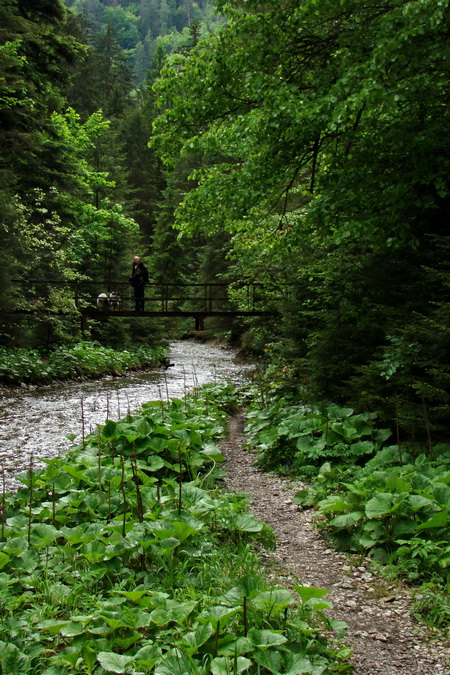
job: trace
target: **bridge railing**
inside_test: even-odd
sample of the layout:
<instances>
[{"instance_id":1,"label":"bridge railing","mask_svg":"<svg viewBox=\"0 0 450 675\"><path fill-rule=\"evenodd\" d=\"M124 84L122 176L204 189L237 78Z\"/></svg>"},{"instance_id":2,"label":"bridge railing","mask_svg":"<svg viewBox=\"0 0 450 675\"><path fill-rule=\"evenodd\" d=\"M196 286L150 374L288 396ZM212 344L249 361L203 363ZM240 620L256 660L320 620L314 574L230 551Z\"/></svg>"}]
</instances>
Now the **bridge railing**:
<instances>
[{"instance_id":1,"label":"bridge railing","mask_svg":"<svg viewBox=\"0 0 450 675\"><path fill-rule=\"evenodd\" d=\"M167 313L173 311L195 311L209 313L216 311L233 311L237 306L230 297L229 289L234 288L231 297L236 296L236 290L239 289L239 296L250 311L260 309L264 295L262 283L248 282L240 284L220 282L208 283L168 283L149 283L145 285L145 310ZM97 309L97 299L100 292L109 295L112 291L120 293L120 310L134 310L134 291L128 282L118 281L99 282L85 281L57 281L37 279L17 280L13 282L21 286L21 296L30 307L36 306L37 302L52 296L56 297L59 305L70 299L79 311Z\"/></svg>"}]
</instances>

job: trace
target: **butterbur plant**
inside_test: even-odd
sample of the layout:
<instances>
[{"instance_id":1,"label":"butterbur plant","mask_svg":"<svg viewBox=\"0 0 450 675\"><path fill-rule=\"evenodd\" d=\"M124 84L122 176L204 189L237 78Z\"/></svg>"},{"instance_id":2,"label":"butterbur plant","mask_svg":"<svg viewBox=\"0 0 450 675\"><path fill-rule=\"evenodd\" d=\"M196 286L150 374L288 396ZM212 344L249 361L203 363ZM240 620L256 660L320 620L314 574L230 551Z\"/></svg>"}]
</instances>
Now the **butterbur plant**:
<instances>
[{"instance_id":1,"label":"butterbur plant","mask_svg":"<svg viewBox=\"0 0 450 675\"><path fill-rule=\"evenodd\" d=\"M290 400L279 398L266 407L249 406L247 429L252 447L259 451L257 463L260 467L302 475L316 475L320 467L327 458L351 465L357 462L363 463L377 451L391 434L390 430L374 428L375 413L354 414L353 409L330 404L325 404L316 408L304 405L294 405Z\"/></svg>"},{"instance_id":2,"label":"butterbur plant","mask_svg":"<svg viewBox=\"0 0 450 675\"><path fill-rule=\"evenodd\" d=\"M0 672L42 675L129 673L221 675L227 673L325 673L346 671L345 652L338 653L322 636L320 627L331 628L322 610L327 606L320 589L272 589L261 574L253 543L273 545L266 528L247 512L247 499L219 490L223 459L218 443L225 433L226 411L236 403L231 387L216 385L179 401L149 403L117 422L108 421L62 457L45 460L45 467L22 477L23 487L14 494L5 495L3 538L0 544Z\"/></svg>"},{"instance_id":3,"label":"butterbur plant","mask_svg":"<svg viewBox=\"0 0 450 675\"><path fill-rule=\"evenodd\" d=\"M273 395L262 408L256 394L248 413L249 447L258 451L257 464L295 476L307 477L310 482L297 492L292 501L304 508L317 507L319 515L317 521L333 542L337 549L371 557L377 564L388 565L386 573L393 574L413 584L429 583L426 602L417 604L429 617L430 597L436 590L436 603L442 605L442 598L447 597L450 578L450 541L449 537L450 507L450 443L439 443L430 448L417 443L386 445L391 434L389 430L375 428L375 414L354 414L352 409L329 404L317 406L295 403L290 399ZM441 626L450 624L444 611Z\"/></svg>"},{"instance_id":4,"label":"butterbur plant","mask_svg":"<svg viewBox=\"0 0 450 675\"><path fill-rule=\"evenodd\" d=\"M143 346L118 351L95 342L82 341L73 346L60 346L47 353L42 354L35 350L15 349L0 348L0 382L8 384L18 384L22 382L39 383L45 383L57 379L72 379L78 377L97 377L103 374L110 373L117 375L123 374L128 370L155 366L162 362L165 355L165 348Z\"/></svg>"}]
</instances>

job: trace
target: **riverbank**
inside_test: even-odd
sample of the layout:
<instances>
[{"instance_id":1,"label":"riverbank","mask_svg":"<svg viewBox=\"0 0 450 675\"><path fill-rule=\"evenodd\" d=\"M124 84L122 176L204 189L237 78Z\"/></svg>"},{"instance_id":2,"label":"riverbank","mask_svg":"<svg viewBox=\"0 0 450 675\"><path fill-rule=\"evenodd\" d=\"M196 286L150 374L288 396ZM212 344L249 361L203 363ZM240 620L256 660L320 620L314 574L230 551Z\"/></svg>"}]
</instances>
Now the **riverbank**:
<instances>
[{"instance_id":1,"label":"riverbank","mask_svg":"<svg viewBox=\"0 0 450 675\"><path fill-rule=\"evenodd\" d=\"M350 627L349 641L355 651L354 662L357 675L447 675L444 643L429 647L423 638L425 630L420 630L412 619L407 590L402 584L387 585L374 572L368 560L360 559L356 565L342 553L337 553L314 526L313 509L299 509L295 495L303 485L298 479L275 476L254 467L255 453L243 450L244 439L242 432L243 419L231 420L230 435L221 451L227 458L227 488L250 494L255 515L273 528L277 541L277 550L260 552L267 565L266 571L272 582L293 587L299 582L330 591L334 605L333 616L348 623ZM190 389L197 392L205 380L217 384L227 379L242 380L242 371L234 363L235 352L225 348L186 341L172 345L170 355L175 366L143 377L134 375L109 381L93 381L79 386L75 383L43 386L36 392L23 391L10 398L4 409L5 433L1 445L7 450L16 474L18 457L23 461L22 469L38 468L38 457L47 456L46 466L57 453L61 458L68 452L58 444L69 435L82 433L77 443L82 443L85 434L96 429L98 434L105 419L110 427L113 419L119 420L143 402L151 410L164 410L170 399L175 399L176 414L187 413L182 399ZM174 441L183 443L183 431L177 428ZM214 397L210 394L207 398L207 418ZM195 420L189 416L186 422L190 434ZM0 459L0 463L6 469L6 452ZM264 405L261 414L266 416L269 410ZM12 438L21 442L15 447ZM394 621L385 621L385 615Z\"/></svg>"},{"instance_id":2,"label":"riverbank","mask_svg":"<svg viewBox=\"0 0 450 675\"><path fill-rule=\"evenodd\" d=\"M323 632L333 627L323 614L323 590L296 585L295 592L268 581L255 554L255 546L273 546L272 532L247 512L245 498L219 490L217 482L223 478L223 458L217 442L225 435L227 412L239 404L232 384L211 384L182 399L149 402L117 422L110 420L86 437L65 457L51 459L41 471L31 465L22 479L22 488L13 495L4 495L1 512L0 565L2 581L1 606L5 619L0 624L0 670L30 675L71 675L82 671L104 673L151 672L156 674L206 675L228 673L317 673L346 672L345 655Z\"/></svg>"},{"instance_id":3,"label":"riverbank","mask_svg":"<svg viewBox=\"0 0 450 675\"><path fill-rule=\"evenodd\" d=\"M346 622L349 631L344 639L353 650L351 660L355 675L450 675L449 642L439 638L413 617L413 603L409 589L401 582L387 582L375 568L369 558L350 556L335 550L316 526L317 511L310 509L303 509L295 503L295 494L306 487L304 482L261 470L255 466L256 454L247 448L248 438L244 433L245 418L242 413L230 417L228 438L221 443L221 449L226 461L226 487L250 498L249 508L255 517L273 529L277 544L274 550L260 552L271 580L290 587L299 583L328 590L333 607L329 614L337 620Z\"/></svg>"},{"instance_id":4,"label":"riverbank","mask_svg":"<svg viewBox=\"0 0 450 675\"><path fill-rule=\"evenodd\" d=\"M181 398L194 389L204 384L230 380L240 387L251 366L235 362L236 352L227 347L182 340L169 344L167 355L173 365L167 368L153 367L145 371L137 370L129 371L122 376L104 376L99 379L56 381L36 386L31 390L27 387L7 387L0 392L0 466L5 472L8 489L18 488L14 476L28 467L31 456L38 467L40 461L66 453L72 441L78 442L83 435L109 419L118 419L149 401L166 401L170 398Z\"/></svg>"},{"instance_id":5,"label":"riverbank","mask_svg":"<svg viewBox=\"0 0 450 675\"><path fill-rule=\"evenodd\" d=\"M167 355L167 346L139 346L118 350L106 347L97 342L90 342L84 341L71 346L59 346L45 354L35 350L0 348L0 385L11 387L23 387L41 385L54 381L64 381L93 379L107 375L120 376L130 371L142 370L162 365Z\"/></svg>"}]
</instances>

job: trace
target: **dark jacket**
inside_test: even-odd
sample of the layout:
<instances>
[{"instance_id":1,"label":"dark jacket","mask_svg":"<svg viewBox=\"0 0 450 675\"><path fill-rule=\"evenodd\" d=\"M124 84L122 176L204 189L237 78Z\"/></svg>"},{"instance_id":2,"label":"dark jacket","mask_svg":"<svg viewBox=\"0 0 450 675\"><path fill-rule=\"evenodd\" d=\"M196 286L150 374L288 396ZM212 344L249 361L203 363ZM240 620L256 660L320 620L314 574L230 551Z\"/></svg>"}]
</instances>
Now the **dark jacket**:
<instances>
[{"instance_id":1,"label":"dark jacket","mask_svg":"<svg viewBox=\"0 0 450 675\"><path fill-rule=\"evenodd\" d=\"M148 270L146 266L141 261L137 264L132 264L131 276L129 277L129 281L132 286L142 285L148 282Z\"/></svg>"}]
</instances>

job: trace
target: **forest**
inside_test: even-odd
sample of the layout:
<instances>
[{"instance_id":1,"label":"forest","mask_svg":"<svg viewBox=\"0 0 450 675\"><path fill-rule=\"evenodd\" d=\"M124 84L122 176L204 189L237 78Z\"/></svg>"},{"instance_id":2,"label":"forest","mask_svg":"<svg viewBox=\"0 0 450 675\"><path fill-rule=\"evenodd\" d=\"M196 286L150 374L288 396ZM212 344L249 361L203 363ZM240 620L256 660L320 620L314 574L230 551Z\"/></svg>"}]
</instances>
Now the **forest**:
<instances>
[{"instance_id":1,"label":"forest","mask_svg":"<svg viewBox=\"0 0 450 675\"><path fill-rule=\"evenodd\" d=\"M127 282L132 257L137 251L147 261L152 282L259 282L266 307L278 311L277 321L250 320L220 329L240 339L246 349L288 365L293 380L304 384L315 398L344 402L363 410L377 410L384 420L395 421L399 436L429 444L446 439L449 411L448 188L448 9L445 3L387 2L375 8L369 3L304 3L216 2L214 22L209 5L186 2L159 3L155 0L103 4L95 0L72 2L12 0L1 6L2 143L0 164L1 216L1 341L4 346L48 348L82 338L73 297L73 282L83 282L95 296L112 280ZM92 327L92 337L112 346L139 339L137 327L114 321ZM149 30L157 43L144 81L137 86L130 53ZM246 299L237 286L229 295L235 307L245 307ZM12 311L31 307L35 312L19 320ZM136 26L129 44L122 35ZM158 39L171 34L172 45ZM38 280L54 282L32 286Z\"/></svg>"},{"instance_id":2,"label":"forest","mask_svg":"<svg viewBox=\"0 0 450 675\"><path fill-rule=\"evenodd\" d=\"M449 138L450 10L446 0L237 0L104 0L2 0L0 14L0 375L41 356L63 378L74 374L57 368L78 345L94 344L99 353L137 347L151 364L147 346L157 350L161 341L187 333L186 321L141 318L93 320L83 330L73 288L85 288L84 307L94 305L96 296L115 283L127 283L134 254L146 261L151 283L228 283L229 305L243 311L250 307L243 283L258 283L261 304L271 316L207 321L207 335L230 341L257 364L260 373L247 427L261 467L307 478L312 487L296 496L301 507L317 506L338 549L370 553L378 563L396 565L397 572L412 584L428 583L434 594L426 611L437 605L449 626L450 391ZM177 468L172 449L171 499L175 500ZM92 438L89 465L93 471L99 440ZM112 434L106 429L100 442L116 451ZM134 486L138 521L142 515L138 488ZM137 466L130 459L130 485Z\"/></svg>"}]
</instances>

